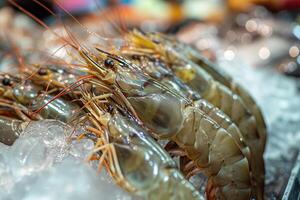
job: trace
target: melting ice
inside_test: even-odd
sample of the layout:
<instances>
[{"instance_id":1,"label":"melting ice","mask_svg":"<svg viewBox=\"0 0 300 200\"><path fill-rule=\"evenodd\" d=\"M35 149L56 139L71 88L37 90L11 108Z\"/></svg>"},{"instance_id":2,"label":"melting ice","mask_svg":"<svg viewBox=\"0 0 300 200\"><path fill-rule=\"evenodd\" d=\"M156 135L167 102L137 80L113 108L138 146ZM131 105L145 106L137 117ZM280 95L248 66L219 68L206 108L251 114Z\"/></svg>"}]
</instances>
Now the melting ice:
<instances>
[{"instance_id":1,"label":"melting ice","mask_svg":"<svg viewBox=\"0 0 300 200\"><path fill-rule=\"evenodd\" d=\"M117 186L116 186L103 169L100 174L92 167L84 161L87 156L93 147L93 142L87 139L71 142L67 142L66 137L74 130L62 123L54 120L43 120L45 121L34 122L30 123L26 130L14 144L13 146L8 147L0 143L0 199L7 200L51 200L55 199L74 200L82 200L86 199L97 200L101 199L110 200L114 200L118 199L123 200L128 200L133 198Z\"/></svg>"}]
</instances>

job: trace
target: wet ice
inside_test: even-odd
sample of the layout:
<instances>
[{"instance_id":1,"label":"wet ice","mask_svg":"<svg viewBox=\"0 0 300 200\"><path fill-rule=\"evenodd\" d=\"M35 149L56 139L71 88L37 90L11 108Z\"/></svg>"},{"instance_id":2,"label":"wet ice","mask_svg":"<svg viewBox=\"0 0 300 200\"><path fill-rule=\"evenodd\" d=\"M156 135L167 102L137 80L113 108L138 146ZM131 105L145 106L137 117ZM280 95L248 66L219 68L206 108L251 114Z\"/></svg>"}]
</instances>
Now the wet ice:
<instances>
[{"instance_id":1,"label":"wet ice","mask_svg":"<svg viewBox=\"0 0 300 200\"><path fill-rule=\"evenodd\" d=\"M83 161L90 152L93 146L92 141L85 139L77 141L68 142L67 137L73 130L69 127L62 123L54 120L43 120L45 121L34 122L30 123L26 130L14 144L11 148L0 143L0 199L15 200L13 199L31 200L70 199L74 200L89 199L132 199L132 197L117 186L113 182L104 170L99 174L92 166Z\"/></svg>"}]
</instances>

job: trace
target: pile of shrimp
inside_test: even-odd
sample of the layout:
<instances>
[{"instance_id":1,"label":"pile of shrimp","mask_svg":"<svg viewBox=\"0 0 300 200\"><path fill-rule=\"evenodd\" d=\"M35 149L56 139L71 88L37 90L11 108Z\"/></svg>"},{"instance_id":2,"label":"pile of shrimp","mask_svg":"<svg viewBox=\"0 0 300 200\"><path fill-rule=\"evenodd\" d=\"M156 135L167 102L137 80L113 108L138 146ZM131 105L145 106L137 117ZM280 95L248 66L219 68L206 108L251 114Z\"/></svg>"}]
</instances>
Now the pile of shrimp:
<instances>
[{"instance_id":1,"label":"pile of shrimp","mask_svg":"<svg viewBox=\"0 0 300 200\"><path fill-rule=\"evenodd\" d=\"M203 199L203 194L190 182L190 178L200 173L207 177L205 195L207 199L235 199L239 200L254 199L263 200L265 171L263 156L266 140L266 128L261 111L247 91L238 84L217 65L209 61L193 48L180 42L174 37L160 33L145 33L138 30L123 31L118 38L107 38L89 30L73 18L75 22L85 32L84 37L77 36L70 26L64 26L59 29L48 26L12 0L10 2L41 25L45 31L42 38L33 38L41 46L39 50L17 50L17 44L8 43L6 51L11 53L16 73L0 72L0 142L12 146L31 120L55 119L68 123L75 127L84 127L85 132L75 138L91 138L94 142L94 148L87 160L97 160L99 170L106 170L119 186L133 195L143 199ZM32 0L51 14L56 16L38 1ZM59 47L54 53L45 52L46 47L50 52L55 47ZM50 35L51 39L45 37Z\"/></svg>"}]
</instances>

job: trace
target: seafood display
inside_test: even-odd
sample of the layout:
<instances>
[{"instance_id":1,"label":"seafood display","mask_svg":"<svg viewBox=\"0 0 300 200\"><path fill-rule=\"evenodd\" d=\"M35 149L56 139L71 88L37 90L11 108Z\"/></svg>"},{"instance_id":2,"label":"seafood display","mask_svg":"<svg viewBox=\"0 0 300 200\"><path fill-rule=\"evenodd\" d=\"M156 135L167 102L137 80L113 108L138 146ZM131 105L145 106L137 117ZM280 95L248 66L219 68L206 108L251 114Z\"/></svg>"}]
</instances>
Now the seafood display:
<instances>
[{"instance_id":1,"label":"seafood display","mask_svg":"<svg viewBox=\"0 0 300 200\"><path fill-rule=\"evenodd\" d=\"M16 44L9 46L5 50L13 53L16 62L12 73L0 72L0 142L12 147L29 124L46 119L65 122L79 134L69 134L65 141L88 139L92 141L93 147L85 160L91 163L97 163L97 171L105 170L118 186L132 196L143 199L231 199L242 200L253 199L262 200L264 196L265 169L263 156L266 143L266 127L263 116L258 106L248 92L214 64L207 61L199 52L169 36L161 33L146 33L136 30L129 31L120 35L119 39L121 43L107 47L107 39L88 31L81 23L81 31L89 34L75 34L69 26L60 27L67 36L60 34L40 20L15 2L10 2L44 27L47 34L55 38L52 42L60 46L59 51L66 52L57 57L38 48L26 52ZM201 194L200 188L189 180L199 173L206 177L205 194ZM49 40L42 37L36 42L44 47ZM46 54L47 60L40 55ZM36 2L43 7L42 2ZM46 9L52 16L52 11ZM77 25L80 23L73 19Z\"/></svg>"},{"instance_id":2,"label":"seafood display","mask_svg":"<svg viewBox=\"0 0 300 200\"><path fill-rule=\"evenodd\" d=\"M249 198L252 191L250 180L249 164L245 156L230 134L190 102L179 94L142 73L138 71L134 71L135 66L132 66L124 60L105 53L101 52L103 57L92 62L91 55L82 54L93 70L105 70L103 75L97 72L97 80L101 80L98 84L92 80L90 81L99 86L97 89L110 93L117 103L124 107L130 106L128 110L133 110L133 116L142 122L146 127L150 129L156 139L168 139L177 143L177 144L195 164L199 169L209 177L209 183L207 187L207 194L209 198L228 198L234 194L238 194L240 198L245 199ZM111 69L104 68L106 63L115 63L110 65ZM126 98L125 102L118 103L122 97Z\"/></svg>"}]
</instances>

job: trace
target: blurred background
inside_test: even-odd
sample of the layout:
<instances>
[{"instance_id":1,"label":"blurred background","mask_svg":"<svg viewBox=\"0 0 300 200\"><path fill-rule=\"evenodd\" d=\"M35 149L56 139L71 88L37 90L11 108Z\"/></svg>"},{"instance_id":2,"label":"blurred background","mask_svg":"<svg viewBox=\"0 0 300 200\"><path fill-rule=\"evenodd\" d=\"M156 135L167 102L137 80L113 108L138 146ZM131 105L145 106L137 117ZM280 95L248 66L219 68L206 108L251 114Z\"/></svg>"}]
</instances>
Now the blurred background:
<instances>
[{"instance_id":1,"label":"blurred background","mask_svg":"<svg viewBox=\"0 0 300 200\"><path fill-rule=\"evenodd\" d=\"M222 53L225 59L232 60L238 57L249 61L250 66L265 66L270 63L280 72L290 76L300 77L300 59L299 54L300 24L300 0L185 0L57 0L53 1L49 0L41 0L41 2L54 12L61 14L62 17L67 17L66 10L79 19L84 23L94 26L93 22L107 21L122 29L138 28L144 31L159 31L171 34L175 34L180 40L193 45L211 59L215 60L217 54ZM34 1L28 0L14 0L20 5L25 8L39 18L50 24L55 21L53 17ZM0 6L12 6L8 2L1 0ZM219 51L223 48L223 52Z\"/></svg>"},{"instance_id":2,"label":"blurred background","mask_svg":"<svg viewBox=\"0 0 300 200\"><path fill-rule=\"evenodd\" d=\"M300 166L299 147L300 139L300 13L300 0L52 0L38 0L55 14L56 18L48 12L33 0L14 0L21 6L26 9L35 16L51 26L56 26L57 16L70 26L78 24L70 17L69 13L87 27L103 36L115 37L124 31L137 28L143 31L158 31L173 35L182 41L191 45L212 61L222 66L234 79L245 87L251 93L262 109L268 126L268 142L265 155L266 167L266 199L293 199L291 195L299 194ZM27 39L34 36L33 32L38 26L33 21L21 14L19 10L7 1L0 0L0 26L2 30L14 27L19 31L11 31L11 36L22 46L35 45Z\"/></svg>"}]
</instances>

